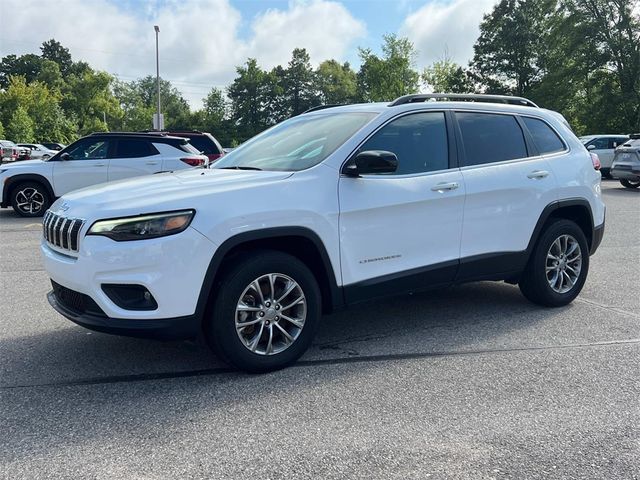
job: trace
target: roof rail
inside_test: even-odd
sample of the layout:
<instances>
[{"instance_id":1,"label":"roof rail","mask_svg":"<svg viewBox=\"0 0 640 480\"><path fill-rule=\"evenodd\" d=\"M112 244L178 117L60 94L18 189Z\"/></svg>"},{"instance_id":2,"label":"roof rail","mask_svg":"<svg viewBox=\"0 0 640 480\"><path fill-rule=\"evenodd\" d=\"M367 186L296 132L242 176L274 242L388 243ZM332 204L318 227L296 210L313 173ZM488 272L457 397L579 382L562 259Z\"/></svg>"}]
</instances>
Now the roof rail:
<instances>
[{"instance_id":1,"label":"roof rail","mask_svg":"<svg viewBox=\"0 0 640 480\"><path fill-rule=\"evenodd\" d=\"M526 106L537 108L539 107L532 101L522 97L499 95L473 94L441 93L434 93L432 94L418 94L406 95L398 98L389 104L390 107L400 105L411 103L423 102L431 100L452 100L471 101L497 103L504 103L508 104Z\"/></svg>"},{"instance_id":2,"label":"roof rail","mask_svg":"<svg viewBox=\"0 0 640 480\"><path fill-rule=\"evenodd\" d=\"M144 136L148 135L163 136L168 136L166 132L151 131L147 132L125 132L111 131L109 132L94 132L88 135L91 136Z\"/></svg>"},{"instance_id":3,"label":"roof rail","mask_svg":"<svg viewBox=\"0 0 640 480\"><path fill-rule=\"evenodd\" d=\"M301 113L304 114L325 109L341 106L343 106L343 104L327 104L325 105L319 105L311 108Z\"/></svg>"}]
</instances>

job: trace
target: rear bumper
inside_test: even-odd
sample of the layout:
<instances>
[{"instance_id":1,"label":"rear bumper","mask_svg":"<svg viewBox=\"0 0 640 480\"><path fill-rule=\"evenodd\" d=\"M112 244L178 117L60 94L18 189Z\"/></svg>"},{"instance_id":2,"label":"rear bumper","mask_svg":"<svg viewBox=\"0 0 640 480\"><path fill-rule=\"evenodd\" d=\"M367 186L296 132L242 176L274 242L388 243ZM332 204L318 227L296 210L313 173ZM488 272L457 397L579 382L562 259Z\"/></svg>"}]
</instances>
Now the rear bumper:
<instances>
[{"instance_id":1,"label":"rear bumper","mask_svg":"<svg viewBox=\"0 0 640 480\"><path fill-rule=\"evenodd\" d=\"M592 240L591 244L590 255L593 255L601 244L604 235L605 227L604 221L600 226L594 228L592 236Z\"/></svg>"},{"instance_id":2,"label":"rear bumper","mask_svg":"<svg viewBox=\"0 0 640 480\"><path fill-rule=\"evenodd\" d=\"M640 167L634 167L628 168L619 168L615 167L611 169L611 175L616 178L619 179L636 180L640 179Z\"/></svg>"},{"instance_id":3,"label":"rear bumper","mask_svg":"<svg viewBox=\"0 0 640 480\"><path fill-rule=\"evenodd\" d=\"M138 320L111 318L97 312L78 312L68 307L58 299L54 291L47 293L47 298L51 306L59 313L73 322L88 329L104 333L143 338L151 338L168 340L187 339L198 337L201 323L197 316L193 315L184 317L146 320Z\"/></svg>"}]
</instances>

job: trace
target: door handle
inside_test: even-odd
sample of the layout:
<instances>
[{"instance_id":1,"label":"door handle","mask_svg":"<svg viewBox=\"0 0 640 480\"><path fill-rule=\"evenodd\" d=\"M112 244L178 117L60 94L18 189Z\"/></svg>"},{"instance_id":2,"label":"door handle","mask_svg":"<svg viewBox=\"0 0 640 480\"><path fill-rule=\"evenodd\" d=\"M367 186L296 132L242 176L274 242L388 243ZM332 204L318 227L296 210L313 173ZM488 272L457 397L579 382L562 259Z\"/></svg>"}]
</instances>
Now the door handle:
<instances>
[{"instance_id":1,"label":"door handle","mask_svg":"<svg viewBox=\"0 0 640 480\"><path fill-rule=\"evenodd\" d=\"M542 179L548 176L549 172L548 171L540 170L536 170L531 172L526 176L530 179Z\"/></svg>"},{"instance_id":2,"label":"door handle","mask_svg":"<svg viewBox=\"0 0 640 480\"><path fill-rule=\"evenodd\" d=\"M444 182L446 183L439 183L430 188L432 189L430 190L439 192L455 190L459 187L459 183L457 182L452 182L448 183Z\"/></svg>"},{"instance_id":3,"label":"door handle","mask_svg":"<svg viewBox=\"0 0 640 480\"><path fill-rule=\"evenodd\" d=\"M102 167L106 165L106 163L105 163L98 163L93 166Z\"/></svg>"},{"instance_id":4,"label":"door handle","mask_svg":"<svg viewBox=\"0 0 640 480\"><path fill-rule=\"evenodd\" d=\"M156 165L160 162L156 161L148 161L147 160L146 165Z\"/></svg>"}]
</instances>

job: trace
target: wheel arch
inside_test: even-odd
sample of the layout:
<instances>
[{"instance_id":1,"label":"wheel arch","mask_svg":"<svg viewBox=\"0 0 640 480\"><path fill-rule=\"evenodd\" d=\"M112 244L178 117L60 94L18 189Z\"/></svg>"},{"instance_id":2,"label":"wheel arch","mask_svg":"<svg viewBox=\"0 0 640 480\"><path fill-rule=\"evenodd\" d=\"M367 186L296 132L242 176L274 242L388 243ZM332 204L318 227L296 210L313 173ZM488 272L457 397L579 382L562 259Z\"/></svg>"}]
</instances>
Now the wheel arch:
<instances>
[{"instance_id":1,"label":"wheel arch","mask_svg":"<svg viewBox=\"0 0 640 480\"><path fill-rule=\"evenodd\" d=\"M52 186L47 178L39 174L29 173L19 174L8 178L3 188L2 203L1 202L2 207L6 207L10 206L12 192L20 183L29 182L35 182L43 185L47 191L51 202L55 201L56 197Z\"/></svg>"},{"instance_id":2,"label":"wheel arch","mask_svg":"<svg viewBox=\"0 0 640 480\"><path fill-rule=\"evenodd\" d=\"M322 241L316 233L306 227L277 227L240 233L224 241L216 251L208 266L199 296L196 312L204 320L206 312L210 311L212 304L214 288L228 266L232 264L234 259L243 254L251 251L268 249L290 254L299 259L309 267L317 278L322 296L322 307L323 313L328 313L345 305L342 290L337 284L336 276L331 263L330 258Z\"/></svg>"}]
</instances>

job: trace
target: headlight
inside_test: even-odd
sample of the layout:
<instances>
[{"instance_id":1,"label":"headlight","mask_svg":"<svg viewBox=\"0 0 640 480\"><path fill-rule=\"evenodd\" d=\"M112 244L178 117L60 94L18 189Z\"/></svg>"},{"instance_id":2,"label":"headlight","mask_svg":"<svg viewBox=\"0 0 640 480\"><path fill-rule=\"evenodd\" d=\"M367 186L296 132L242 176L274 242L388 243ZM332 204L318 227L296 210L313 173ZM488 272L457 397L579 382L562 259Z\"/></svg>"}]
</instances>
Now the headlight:
<instances>
[{"instance_id":1,"label":"headlight","mask_svg":"<svg viewBox=\"0 0 640 480\"><path fill-rule=\"evenodd\" d=\"M101 220L94 223L89 230L87 235L99 235L108 237L116 241L126 241L141 240L161 237L176 234L185 230L189 225L195 213L195 210L184 210L180 211L160 213L124 218Z\"/></svg>"}]
</instances>

